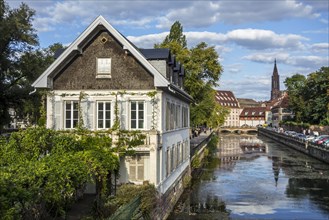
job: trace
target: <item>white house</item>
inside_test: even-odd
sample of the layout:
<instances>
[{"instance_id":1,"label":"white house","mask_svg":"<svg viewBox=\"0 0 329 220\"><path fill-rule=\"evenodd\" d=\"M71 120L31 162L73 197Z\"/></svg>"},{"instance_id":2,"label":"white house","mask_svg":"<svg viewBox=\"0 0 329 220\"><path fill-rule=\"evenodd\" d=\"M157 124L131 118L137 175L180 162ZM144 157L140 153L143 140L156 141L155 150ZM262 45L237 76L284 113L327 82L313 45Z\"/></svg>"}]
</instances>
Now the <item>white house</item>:
<instances>
[{"instance_id":1,"label":"white house","mask_svg":"<svg viewBox=\"0 0 329 220\"><path fill-rule=\"evenodd\" d=\"M217 90L216 93L215 98L216 96L216 101L222 106L227 108L230 110L229 114L226 118L223 126L226 127L240 127L239 116L242 110L240 107L240 105L237 99L232 91Z\"/></svg>"},{"instance_id":2,"label":"white house","mask_svg":"<svg viewBox=\"0 0 329 220\"><path fill-rule=\"evenodd\" d=\"M139 130L146 134L145 145L137 147L135 156L122 158L120 170L120 182L130 182L141 184L146 181L154 184L160 193L173 192L182 188L182 179L189 171L190 158L189 121L189 105L192 99L183 89L184 69L175 59L168 49L149 49L140 50L109 24L103 17L99 15L87 28L68 48L61 53L58 57L38 79L32 85L37 89L45 89L49 90L47 97L47 127L58 130L74 129L78 124L81 116L85 127L91 130L101 130L111 128L117 116L120 120L121 129L132 130Z\"/></svg>"}]
</instances>

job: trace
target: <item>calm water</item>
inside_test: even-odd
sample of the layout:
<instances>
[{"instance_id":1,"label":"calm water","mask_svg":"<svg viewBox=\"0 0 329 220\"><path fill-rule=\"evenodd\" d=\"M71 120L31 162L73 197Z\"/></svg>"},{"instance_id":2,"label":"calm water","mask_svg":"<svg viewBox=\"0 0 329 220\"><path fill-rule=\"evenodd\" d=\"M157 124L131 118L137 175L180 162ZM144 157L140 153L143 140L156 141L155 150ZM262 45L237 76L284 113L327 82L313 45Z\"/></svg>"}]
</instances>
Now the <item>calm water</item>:
<instances>
[{"instance_id":1,"label":"calm water","mask_svg":"<svg viewBox=\"0 0 329 220\"><path fill-rule=\"evenodd\" d=\"M201 177L193 181L193 185L189 191L185 192L169 219L317 219L329 219L329 165L277 144L269 139L255 136L221 135L218 149L213 158L209 160L207 165L203 170ZM246 148L247 144L265 146L260 153L258 147Z\"/></svg>"}]
</instances>

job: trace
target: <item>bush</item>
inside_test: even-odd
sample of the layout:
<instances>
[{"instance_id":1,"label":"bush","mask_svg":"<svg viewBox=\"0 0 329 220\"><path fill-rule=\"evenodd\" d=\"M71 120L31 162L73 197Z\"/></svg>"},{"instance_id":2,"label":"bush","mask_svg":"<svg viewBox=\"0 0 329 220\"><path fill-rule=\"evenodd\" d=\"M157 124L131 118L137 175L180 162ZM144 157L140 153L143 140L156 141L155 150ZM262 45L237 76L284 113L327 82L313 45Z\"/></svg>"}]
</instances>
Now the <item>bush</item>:
<instances>
[{"instance_id":1,"label":"bush","mask_svg":"<svg viewBox=\"0 0 329 220\"><path fill-rule=\"evenodd\" d=\"M117 193L115 197L111 196L105 199L103 210L112 210L112 213L107 212L103 212L101 217L106 219L109 215L114 213L118 208L130 202L134 199L139 196L141 197L141 203L139 207L140 213L145 219L149 219L156 207L157 199L157 192L153 184L139 185L126 184L119 187Z\"/></svg>"}]
</instances>

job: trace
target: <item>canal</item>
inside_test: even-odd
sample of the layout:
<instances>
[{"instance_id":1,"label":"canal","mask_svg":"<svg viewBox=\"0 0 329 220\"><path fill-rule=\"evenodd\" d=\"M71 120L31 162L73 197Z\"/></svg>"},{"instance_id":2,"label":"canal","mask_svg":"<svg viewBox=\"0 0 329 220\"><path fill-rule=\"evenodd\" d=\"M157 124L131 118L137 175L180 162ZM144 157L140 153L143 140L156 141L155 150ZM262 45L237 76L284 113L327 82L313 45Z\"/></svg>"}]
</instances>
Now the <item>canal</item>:
<instances>
[{"instance_id":1,"label":"canal","mask_svg":"<svg viewBox=\"0 0 329 220\"><path fill-rule=\"evenodd\" d=\"M278 144L269 139L255 135L246 136L240 135L221 135L217 150L210 157L198 177L193 179L191 187L186 190L168 219L317 219L329 219L329 165L291 149Z\"/></svg>"}]
</instances>

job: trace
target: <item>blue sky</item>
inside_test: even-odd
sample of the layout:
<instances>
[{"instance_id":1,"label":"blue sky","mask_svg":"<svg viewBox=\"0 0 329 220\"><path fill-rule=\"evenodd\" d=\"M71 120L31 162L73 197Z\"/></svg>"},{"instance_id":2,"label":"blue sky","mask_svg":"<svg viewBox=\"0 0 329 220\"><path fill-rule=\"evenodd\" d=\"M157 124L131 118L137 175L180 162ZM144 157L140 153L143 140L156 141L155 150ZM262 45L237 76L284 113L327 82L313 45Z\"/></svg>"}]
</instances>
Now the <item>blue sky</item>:
<instances>
[{"instance_id":1,"label":"blue sky","mask_svg":"<svg viewBox=\"0 0 329 220\"><path fill-rule=\"evenodd\" d=\"M178 20L183 26L189 47L193 47L198 43L204 41L210 46L214 46L220 57L219 61L224 69L217 89L233 91L236 97L243 98L251 98L257 100L268 100L270 96L271 76L273 71L274 59L276 59L281 83L281 89L284 89L283 82L285 78L297 73L306 75L317 70L323 66L329 66L329 44L328 17L329 5L328 0L235 0L201 1L176 0L164 1L159 0L133 1L126 0L120 1L94 1L80 0L72 1L56 0L30 0L25 2L37 12L33 24L38 34L41 48L59 42L68 46L97 16L102 15L113 26L139 47L146 48L152 48L154 44L161 42L168 33L172 24ZM11 7L17 7L23 1L7 0Z\"/></svg>"}]
</instances>

